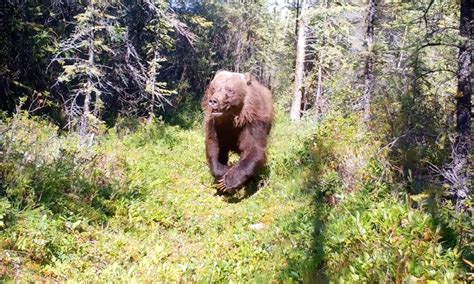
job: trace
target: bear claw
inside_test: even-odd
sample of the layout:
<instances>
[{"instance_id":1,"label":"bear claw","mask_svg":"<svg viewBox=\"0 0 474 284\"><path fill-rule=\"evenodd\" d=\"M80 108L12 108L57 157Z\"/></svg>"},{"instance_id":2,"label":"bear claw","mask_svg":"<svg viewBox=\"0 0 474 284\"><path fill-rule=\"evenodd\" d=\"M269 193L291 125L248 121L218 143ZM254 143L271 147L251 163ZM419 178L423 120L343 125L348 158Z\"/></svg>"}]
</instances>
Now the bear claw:
<instances>
[{"instance_id":1,"label":"bear claw","mask_svg":"<svg viewBox=\"0 0 474 284\"><path fill-rule=\"evenodd\" d=\"M216 186L217 187L217 191L220 193L225 192L227 191L227 187L226 189L224 178L223 178L219 180Z\"/></svg>"}]
</instances>

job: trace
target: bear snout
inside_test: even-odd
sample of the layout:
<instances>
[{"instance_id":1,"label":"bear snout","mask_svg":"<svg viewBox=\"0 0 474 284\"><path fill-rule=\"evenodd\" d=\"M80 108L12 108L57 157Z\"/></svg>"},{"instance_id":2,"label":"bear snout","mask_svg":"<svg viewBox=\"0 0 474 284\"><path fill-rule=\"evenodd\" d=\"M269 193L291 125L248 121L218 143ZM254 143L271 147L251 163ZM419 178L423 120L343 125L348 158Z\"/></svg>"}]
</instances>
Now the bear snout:
<instances>
[{"instance_id":1,"label":"bear snout","mask_svg":"<svg viewBox=\"0 0 474 284\"><path fill-rule=\"evenodd\" d=\"M216 98L211 98L209 101L209 105L212 109L213 110L217 110L219 102L218 101Z\"/></svg>"}]
</instances>

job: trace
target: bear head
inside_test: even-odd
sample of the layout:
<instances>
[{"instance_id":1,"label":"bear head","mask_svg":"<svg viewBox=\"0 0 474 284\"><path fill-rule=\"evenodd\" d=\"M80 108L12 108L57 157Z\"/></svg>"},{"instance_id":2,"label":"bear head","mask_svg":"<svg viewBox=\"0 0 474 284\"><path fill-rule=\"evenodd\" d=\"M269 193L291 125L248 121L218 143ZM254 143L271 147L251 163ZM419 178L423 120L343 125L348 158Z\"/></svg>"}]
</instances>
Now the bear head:
<instances>
[{"instance_id":1,"label":"bear head","mask_svg":"<svg viewBox=\"0 0 474 284\"><path fill-rule=\"evenodd\" d=\"M238 115L241 111L244 105L245 98L248 92L248 86L250 82L250 75L230 72L226 71L219 71L209 85L204 99L203 104L207 104L207 108L210 112L210 115L215 118L224 117L228 117Z\"/></svg>"}]
</instances>

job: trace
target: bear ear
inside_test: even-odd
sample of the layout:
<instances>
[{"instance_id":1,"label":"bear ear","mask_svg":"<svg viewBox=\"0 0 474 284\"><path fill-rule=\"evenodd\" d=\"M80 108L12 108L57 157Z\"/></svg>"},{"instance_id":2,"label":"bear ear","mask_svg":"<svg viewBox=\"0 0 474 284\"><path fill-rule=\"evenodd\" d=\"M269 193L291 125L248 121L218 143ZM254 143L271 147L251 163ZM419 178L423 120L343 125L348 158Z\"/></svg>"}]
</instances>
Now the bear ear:
<instances>
[{"instance_id":1,"label":"bear ear","mask_svg":"<svg viewBox=\"0 0 474 284\"><path fill-rule=\"evenodd\" d=\"M249 72L248 72L244 74L244 77L247 85L251 85L252 84L252 80L254 80L255 79L253 75Z\"/></svg>"}]
</instances>

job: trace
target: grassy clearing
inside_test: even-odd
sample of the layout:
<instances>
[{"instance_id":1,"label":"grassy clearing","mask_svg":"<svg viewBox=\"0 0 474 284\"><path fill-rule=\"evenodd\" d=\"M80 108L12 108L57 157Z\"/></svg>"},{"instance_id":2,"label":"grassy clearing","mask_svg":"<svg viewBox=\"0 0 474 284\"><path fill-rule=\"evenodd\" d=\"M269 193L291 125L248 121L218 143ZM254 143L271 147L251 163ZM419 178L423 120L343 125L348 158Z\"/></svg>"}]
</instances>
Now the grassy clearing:
<instances>
[{"instance_id":1,"label":"grassy clearing","mask_svg":"<svg viewBox=\"0 0 474 284\"><path fill-rule=\"evenodd\" d=\"M22 117L7 122L3 132L4 161L2 165L3 182L0 203L0 248L1 278L13 280L62 280L98 282L117 281L270 282L317 281L325 273L330 279L354 281L438 280L447 281L464 278L458 249L441 247L441 235L430 214L421 209L413 209L381 179L380 169L371 157L377 147L367 147L367 137L358 135L356 123L348 118L331 120L316 129L309 123L295 126L279 116L271 136L268 165L260 180L253 182L235 196L216 196L205 159L202 129L198 125L185 129L156 122L130 134L119 129L99 136L97 144L85 150L77 136L57 137L53 128L47 124Z\"/></svg>"}]
</instances>

